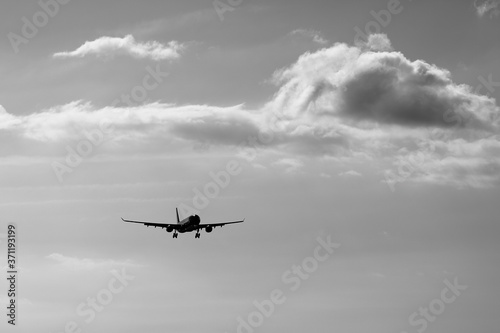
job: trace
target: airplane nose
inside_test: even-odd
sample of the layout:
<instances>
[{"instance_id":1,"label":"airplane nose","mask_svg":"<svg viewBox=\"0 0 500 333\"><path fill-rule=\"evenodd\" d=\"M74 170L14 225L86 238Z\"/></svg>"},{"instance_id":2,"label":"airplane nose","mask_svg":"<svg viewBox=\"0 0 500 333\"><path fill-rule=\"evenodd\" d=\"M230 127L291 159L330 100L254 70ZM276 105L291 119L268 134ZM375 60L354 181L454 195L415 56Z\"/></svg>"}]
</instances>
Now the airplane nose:
<instances>
[{"instance_id":1,"label":"airplane nose","mask_svg":"<svg viewBox=\"0 0 500 333\"><path fill-rule=\"evenodd\" d=\"M189 219L190 222L192 223L199 224L201 220L199 216L197 215L192 215Z\"/></svg>"}]
</instances>

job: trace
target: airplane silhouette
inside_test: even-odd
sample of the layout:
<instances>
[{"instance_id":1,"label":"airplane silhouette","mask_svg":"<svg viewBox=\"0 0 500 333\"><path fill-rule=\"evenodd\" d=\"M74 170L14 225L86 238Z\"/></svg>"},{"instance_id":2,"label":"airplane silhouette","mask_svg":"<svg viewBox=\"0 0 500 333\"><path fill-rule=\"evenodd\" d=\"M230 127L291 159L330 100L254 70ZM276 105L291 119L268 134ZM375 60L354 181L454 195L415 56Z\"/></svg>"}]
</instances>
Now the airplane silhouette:
<instances>
[{"instance_id":1,"label":"airplane silhouette","mask_svg":"<svg viewBox=\"0 0 500 333\"><path fill-rule=\"evenodd\" d=\"M245 219L237 221L204 224L200 224L201 218L197 215L192 215L182 220L179 219L178 209L176 207L177 224L158 223L128 220L121 218L124 222L137 223L143 224L148 227L156 227L165 228L167 232L173 232L173 238L178 238L178 233L182 233L196 231L195 238L200 238L200 230L203 229L208 233L212 232L215 227L221 227L228 224L242 223Z\"/></svg>"}]
</instances>

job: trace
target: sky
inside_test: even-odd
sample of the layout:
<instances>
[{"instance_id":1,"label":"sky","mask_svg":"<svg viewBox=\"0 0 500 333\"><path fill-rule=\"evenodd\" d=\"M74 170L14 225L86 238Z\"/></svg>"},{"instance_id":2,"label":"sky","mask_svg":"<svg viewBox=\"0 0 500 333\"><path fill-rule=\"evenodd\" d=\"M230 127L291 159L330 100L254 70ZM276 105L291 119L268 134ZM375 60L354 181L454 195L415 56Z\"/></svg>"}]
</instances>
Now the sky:
<instances>
[{"instance_id":1,"label":"sky","mask_svg":"<svg viewBox=\"0 0 500 333\"><path fill-rule=\"evenodd\" d=\"M29 0L2 2L0 8L0 264L7 278L8 225L15 226L17 278L15 327L8 323L9 283L5 277L0 280L1 332L239 332L302 332L443 333L494 332L500 327L498 281L500 170L500 2L496 0L362 0L358 1L234 0L135 1ZM182 218L198 213L203 223L245 219L245 223L218 228L196 240L191 232L174 239L165 230L124 223L119 218L174 223L176 206Z\"/></svg>"}]
</instances>

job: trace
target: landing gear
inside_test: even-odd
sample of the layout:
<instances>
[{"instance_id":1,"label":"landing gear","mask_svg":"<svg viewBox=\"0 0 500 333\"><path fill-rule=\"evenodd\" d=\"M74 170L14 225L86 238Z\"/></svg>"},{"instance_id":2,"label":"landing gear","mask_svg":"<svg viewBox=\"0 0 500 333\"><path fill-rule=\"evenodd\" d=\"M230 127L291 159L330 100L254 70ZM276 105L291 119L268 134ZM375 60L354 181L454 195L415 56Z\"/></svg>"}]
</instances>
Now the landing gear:
<instances>
[{"instance_id":1,"label":"landing gear","mask_svg":"<svg viewBox=\"0 0 500 333\"><path fill-rule=\"evenodd\" d=\"M173 238L178 238L178 233L174 233L173 236Z\"/></svg>"},{"instance_id":2,"label":"landing gear","mask_svg":"<svg viewBox=\"0 0 500 333\"><path fill-rule=\"evenodd\" d=\"M200 238L200 234L199 231L195 234L195 238Z\"/></svg>"}]
</instances>

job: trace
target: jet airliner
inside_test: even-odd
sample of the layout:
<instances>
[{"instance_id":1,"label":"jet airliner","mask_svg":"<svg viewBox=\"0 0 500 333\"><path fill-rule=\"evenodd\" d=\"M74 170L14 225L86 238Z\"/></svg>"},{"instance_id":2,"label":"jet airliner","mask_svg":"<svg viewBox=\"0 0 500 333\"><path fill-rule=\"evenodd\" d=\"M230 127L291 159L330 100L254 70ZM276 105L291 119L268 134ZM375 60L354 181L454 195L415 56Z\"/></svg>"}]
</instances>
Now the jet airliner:
<instances>
[{"instance_id":1,"label":"jet airliner","mask_svg":"<svg viewBox=\"0 0 500 333\"><path fill-rule=\"evenodd\" d=\"M195 238L200 238L200 230L203 229L208 233L212 232L215 227L221 227L228 224L242 223L244 220L235 221L204 224L200 224L201 218L197 215L192 215L182 220L179 219L178 209L176 207L177 224L158 223L128 220L122 218L123 222L138 223L143 224L148 227L156 227L165 228L167 232L173 232L173 238L178 238L178 233L182 233L196 231Z\"/></svg>"}]
</instances>

